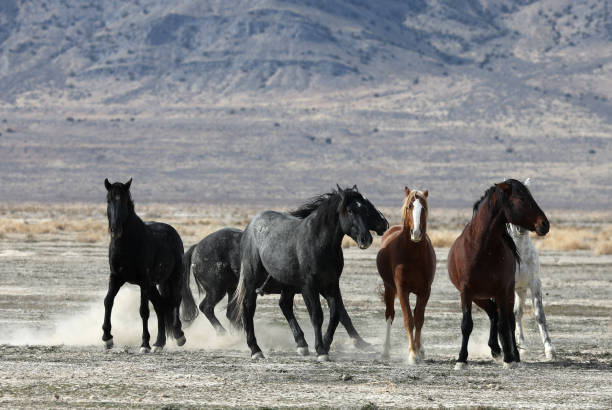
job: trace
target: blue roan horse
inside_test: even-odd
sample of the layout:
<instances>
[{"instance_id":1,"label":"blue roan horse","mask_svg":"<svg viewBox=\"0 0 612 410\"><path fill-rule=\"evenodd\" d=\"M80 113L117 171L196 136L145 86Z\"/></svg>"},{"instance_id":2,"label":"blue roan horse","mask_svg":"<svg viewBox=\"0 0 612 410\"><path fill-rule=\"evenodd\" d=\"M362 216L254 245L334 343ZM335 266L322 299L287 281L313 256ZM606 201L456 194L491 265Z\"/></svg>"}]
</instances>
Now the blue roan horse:
<instances>
[{"instance_id":1,"label":"blue roan horse","mask_svg":"<svg viewBox=\"0 0 612 410\"><path fill-rule=\"evenodd\" d=\"M240 277L235 295L236 312L246 330L247 342L253 358L264 357L255 338L253 320L256 304L257 291L268 293L268 289L282 289L280 296L301 293L311 318L315 333L315 347L319 360L328 360L328 353L341 312L345 311L340 293L339 280L344 264L341 242L345 234L355 240L360 248L364 249L370 246L372 239L367 223L369 204L356 188L343 189L339 187L336 191L321 195L290 214L268 211L262 212L253 218L243 233L241 241L241 266ZM318 295L326 297L330 310L330 318L328 328L324 338L321 330L323 315ZM294 323L289 322L295 335Z\"/></svg>"},{"instance_id":2,"label":"blue roan horse","mask_svg":"<svg viewBox=\"0 0 612 410\"><path fill-rule=\"evenodd\" d=\"M141 300L140 311L143 327L141 353L150 352L148 325L149 311L148 301L152 301L158 320L158 332L154 350L161 350L166 342L166 333L176 339L178 345L182 346L186 341L179 317L179 305L183 304L183 320L190 321L197 316L197 308L188 284L188 271L184 273L182 262L183 244L179 235L174 228L166 224L154 222L144 222L136 215L130 192L131 179L125 184L118 182L112 184L105 178L105 186L107 190L107 212L111 239L109 249L110 274L108 292L104 300L105 312L102 339L108 348L113 347L113 338L111 334L111 313L115 296L123 284L128 283L139 285L141 289Z\"/></svg>"}]
</instances>

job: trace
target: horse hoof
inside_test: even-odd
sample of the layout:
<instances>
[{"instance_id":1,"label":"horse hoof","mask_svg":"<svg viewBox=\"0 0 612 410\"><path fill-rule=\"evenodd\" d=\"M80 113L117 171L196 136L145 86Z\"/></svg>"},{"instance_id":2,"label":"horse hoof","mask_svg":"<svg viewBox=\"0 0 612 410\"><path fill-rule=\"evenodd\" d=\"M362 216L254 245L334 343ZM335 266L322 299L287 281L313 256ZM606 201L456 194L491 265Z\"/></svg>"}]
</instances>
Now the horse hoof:
<instances>
[{"instance_id":1,"label":"horse hoof","mask_svg":"<svg viewBox=\"0 0 612 410\"><path fill-rule=\"evenodd\" d=\"M330 361L329 356L328 354L321 354L317 356L317 361L320 362L326 362Z\"/></svg>"},{"instance_id":2,"label":"horse hoof","mask_svg":"<svg viewBox=\"0 0 612 410\"><path fill-rule=\"evenodd\" d=\"M147 354L151 352L151 349L148 347L141 347L139 351L140 354Z\"/></svg>"},{"instance_id":3,"label":"horse hoof","mask_svg":"<svg viewBox=\"0 0 612 410\"><path fill-rule=\"evenodd\" d=\"M308 346L304 346L306 347L297 347L297 353L302 356L307 356L309 355L309 351Z\"/></svg>"},{"instance_id":4,"label":"horse hoof","mask_svg":"<svg viewBox=\"0 0 612 410\"><path fill-rule=\"evenodd\" d=\"M110 349L113 348L114 344L112 336L111 338L105 341L104 340L105 347L106 349Z\"/></svg>"},{"instance_id":5,"label":"horse hoof","mask_svg":"<svg viewBox=\"0 0 612 410\"><path fill-rule=\"evenodd\" d=\"M154 345L152 351L153 353L157 353L162 352L164 347L162 346L158 346Z\"/></svg>"},{"instance_id":6,"label":"horse hoof","mask_svg":"<svg viewBox=\"0 0 612 410\"><path fill-rule=\"evenodd\" d=\"M412 355L409 355L407 360L407 364L411 366L414 366L418 364L418 360L416 356Z\"/></svg>"},{"instance_id":7,"label":"horse hoof","mask_svg":"<svg viewBox=\"0 0 612 410\"><path fill-rule=\"evenodd\" d=\"M419 351L419 355L418 356L419 360L421 360L421 361L425 359L425 351L423 347L421 347Z\"/></svg>"},{"instance_id":8,"label":"horse hoof","mask_svg":"<svg viewBox=\"0 0 612 410\"><path fill-rule=\"evenodd\" d=\"M184 335L177 339L176 338L176 342L178 346L183 346L186 342L186 337Z\"/></svg>"},{"instance_id":9,"label":"horse hoof","mask_svg":"<svg viewBox=\"0 0 612 410\"><path fill-rule=\"evenodd\" d=\"M388 350L386 350L381 353L381 360L389 360L390 358L390 354Z\"/></svg>"},{"instance_id":10,"label":"horse hoof","mask_svg":"<svg viewBox=\"0 0 612 410\"><path fill-rule=\"evenodd\" d=\"M517 363L515 362L503 362L503 366L502 364L503 369L511 369L517 367Z\"/></svg>"},{"instance_id":11,"label":"horse hoof","mask_svg":"<svg viewBox=\"0 0 612 410\"><path fill-rule=\"evenodd\" d=\"M466 370L468 368L468 364L465 362L456 362L455 367L454 365L454 370Z\"/></svg>"},{"instance_id":12,"label":"horse hoof","mask_svg":"<svg viewBox=\"0 0 612 410\"><path fill-rule=\"evenodd\" d=\"M265 358L262 352L261 351L255 352L257 353L252 354L251 359L254 360L264 359Z\"/></svg>"},{"instance_id":13,"label":"horse hoof","mask_svg":"<svg viewBox=\"0 0 612 410\"><path fill-rule=\"evenodd\" d=\"M372 348L372 345L364 340L363 339L359 340L360 339L354 339L353 343L354 347L360 350L368 350Z\"/></svg>"},{"instance_id":14,"label":"horse hoof","mask_svg":"<svg viewBox=\"0 0 612 410\"><path fill-rule=\"evenodd\" d=\"M554 347L551 345L547 345L545 348L545 355L547 359L554 359L556 355L556 351Z\"/></svg>"}]
</instances>

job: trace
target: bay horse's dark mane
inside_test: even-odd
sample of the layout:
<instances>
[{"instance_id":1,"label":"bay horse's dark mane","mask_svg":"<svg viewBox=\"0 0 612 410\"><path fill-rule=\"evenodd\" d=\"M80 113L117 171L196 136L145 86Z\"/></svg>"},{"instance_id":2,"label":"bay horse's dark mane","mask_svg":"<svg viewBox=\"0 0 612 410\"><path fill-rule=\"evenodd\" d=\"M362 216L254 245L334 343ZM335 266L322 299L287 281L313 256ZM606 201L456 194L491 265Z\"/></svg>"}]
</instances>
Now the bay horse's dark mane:
<instances>
[{"instance_id":1,"label":"bay horse's dark mane","mask_svg":"<svg viewBox=\"0 0 612 410\"><path fill-rule=\"evenodd\" d=\"M472 219L475 217L482 204L486 201L490 201L493 192L498 191L500 195L504 195L502 191L498 189L496 185L494 185L488 188L480 199L474 203L473 208L473 214ZM517 263L521 264L521 259L517 248L515 243L513 239L506 229L503 229L502 238L508 246L515 257ZM506 180L505 183L513 184L512 180Z\"/></svg>"},{"instance_id":2,"label":"bay horse's dark mane","mask_svg":"<svg viewBox=\"0 0 612 410\"><path fill-rule=\"evenodd\" d=\"M341 198L341 190L334 190L334 191L316 196L310 199L310 200L294 210L289 212L289 214L300 219L304 219L314 212L325 206L325 208L335 211ZM357 197L361 200L363 198L359 192L351 188L342 189L342 193L345 195L349 195Z\"/></svg>"}]
</instances>

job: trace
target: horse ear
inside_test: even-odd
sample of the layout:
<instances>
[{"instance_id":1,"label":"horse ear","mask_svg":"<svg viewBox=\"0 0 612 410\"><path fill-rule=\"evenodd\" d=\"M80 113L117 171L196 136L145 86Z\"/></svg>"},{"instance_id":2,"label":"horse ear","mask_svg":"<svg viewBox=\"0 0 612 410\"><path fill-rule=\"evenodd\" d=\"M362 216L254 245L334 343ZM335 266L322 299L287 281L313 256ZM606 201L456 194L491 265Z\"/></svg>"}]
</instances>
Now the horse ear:
<instances>
[{"instance_id":1,"label":"horse ear","mask_svg":"<svg viewBox=\"0 0 612 410\"><path fill-rule=\"evenodd\" d=\"M511 184L504 182L502 183L496 184L496 187L501 190L504 194L508 196L511 195L512 191L512 187Z\"/></svg>"},{"instance_id":2,"label":"horse ear","mask_svg":"<svg viewBox=\"0 0 612 410\"><path fill-rule=\"evenodd\" d=\"M132 179L131 177L125 184L124 183L126 189L129 190L131 185Z\"/></svg>"},{"instance_id":3,"label":"horse ear","mask_svg":"<svg viewBox=\"0 0 612 410\"><path fill-rule=\"evenodd\" d=\"M337 190L339 193L343 192L343 189L338 185L340 184L336 184L337 188Z\"/></svg>"},{"instance_id":4,"label":"horse ear","mask_svg":"<svg viewBox=\"0 0 612 410\"><path fill-rule=\"evenodd\" d=\"M112 185L110 183L107 178L105 178L104 182L105 188L108 190L106 191L110 191Z\"/></svg>"},{"instance_id":5,"label":"horse ear","mask_svg":"<svg viewBox=\"0 0 612 410\"><path fill-rule=\"evenodd\" d=\"M428 190L426 190L423 192L423 195L426 199L428 196Z\"/></svg>"},{"instance_id":6,"label":"horse ear","mask_svg":"<svg viewBox=\"0 0 612 410\"><path fill-rule=\"evenodd\" d=\"M355 183L352 188L353 189L351 190L358 191L357 185Z\"/></svg>"},{"instance_id":7,"label":"horse ear","mask_svg":"<svg viewBox=\"0 0 612 410\"><path fill-rule=\"evenodd\" d=\"M531 179L528 177L529 178L525 179L524 184L525 186L529 186L531 183Z\"/></svg>"},{"instance_id":8,"label":"horse ear","mask_svg":"<svg viewBox=\"0 0 612 410\"><path fill-rule=\"evenodd\" d=\"M408 196L410 194L410 190L406 185L404 188L405 196Z\"/></svg>"}]
</instances>

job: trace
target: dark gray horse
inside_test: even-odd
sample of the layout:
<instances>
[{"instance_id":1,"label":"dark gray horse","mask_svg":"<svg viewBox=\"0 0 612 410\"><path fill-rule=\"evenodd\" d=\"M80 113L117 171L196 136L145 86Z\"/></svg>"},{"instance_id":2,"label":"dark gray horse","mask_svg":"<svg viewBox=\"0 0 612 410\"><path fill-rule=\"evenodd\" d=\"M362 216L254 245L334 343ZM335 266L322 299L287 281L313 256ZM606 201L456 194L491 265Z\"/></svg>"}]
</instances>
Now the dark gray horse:
<instances>
[{"instance_id":1,"label":"dark gray horse","mask_svg":"<svg viewBox=\"0 0 612 410\"><path fill-rule=\"evenodd\" d=\"M369 213L365 198L355 188L341 189L335 191L319 196L290 214L268 211L259 214L251 220L244 232L241 241L241 265L240 278L234 300L236 304L236 317L241 320L247 335L247 343L251 350L252 358L262 358L263 354L256 341L253 320L258 293L281 293L280 305L291 326L299 348L308 348L302 333L293 315L292 306L293 295L301 293L311 318L315 333L315 347L319 360L328 360L328 352L337 326L344 308L339 287L339 280L344 263L341 243L344 235L350 235L363 250L373 242L366 223ZM323 318L319 295L326 297L330 310L330 321L324 338L321 329ZM290 312L283 306L291 306Z\"/></svg>"},{"instance_id":2,"label":"dark gray horse","mask_svg":"<svg viewBox=\"0 0 612 410\"><path fill-rule=\"evenodd\" d=\"M108 291L104 300L105 312L103 327L103 340L107 348L113 347L113 338L111 334L111 313L115 296L123 284L128 283L139 285L141 289L141 300L140 311L143 327L141 353L150 352L148 325L149 311L149 300L153 304L158 320L158 328L157 339L154 345L154 351L162 349L166 342L166 333L176 339L178 345L182 346L186 341L179 316L179 307L182 301L183 320L192 321L197 314L197 308L188 284L188 273L184 274L182 262L183 244L179 235L174 228L166 224L154 222L144 222L136 215L130 192L131 179L125 184L118 182L111 184L106 178L104 182L107 190L107 212L110 236L109 255L110 273Z\"/></svg>"},{"instance_id":3,"label":"dark gray horse","mask_svg":"<svg viewBox=\"0 0 612 410\"><path fill-rule=\"evenodd\" d=\"M240 269L240 243L242 236L242 231L234 228L224 228L207 236L197 244L192 246L183 256L183 262L185 270L193 274L200 294L206 294L200 305L200 309L212 324L218 334L224 334L225 330L215 315L213 308L228 294L228 302L226 316L232 322L234 305L232 299L238 282ZM280 291L282 296L279 303L284 315L291 327L298 345L298 352L303 355L308 354L308 348L301 329L295 318L293 311L293 293L288 287ZM380 212L366 199L363 204L367 209L367 216L366 227L381 236L388 228L388 222ZM347 311L343 308L340 314L340 322L346 329L349 335L354 341L356 347L363 349L367 348L371 345L362 339L354 327ZM272 293L270 286L266 285L264 293ZM297 211L295 216L303 218L308 214L300 215Z\"/></svg>"}]
</instances>

